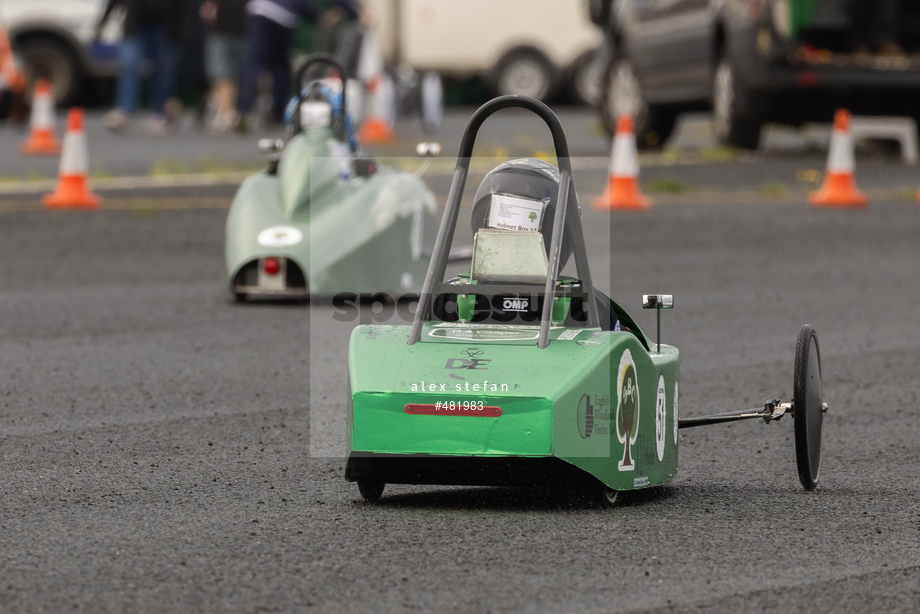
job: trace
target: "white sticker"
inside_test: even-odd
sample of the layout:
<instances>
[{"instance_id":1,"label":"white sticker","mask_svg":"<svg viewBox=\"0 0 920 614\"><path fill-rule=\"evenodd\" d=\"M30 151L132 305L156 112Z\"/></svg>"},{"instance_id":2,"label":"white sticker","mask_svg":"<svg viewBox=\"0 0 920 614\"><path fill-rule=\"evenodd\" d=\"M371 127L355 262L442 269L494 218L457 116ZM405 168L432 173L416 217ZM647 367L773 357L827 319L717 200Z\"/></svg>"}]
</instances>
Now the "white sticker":
<instances>
[{"instance_id":1,"label":"white sticker","mask_svg":"<svg viewBox=\"0 0 920 614\"><path fill-rule=\"evenodd\" d=\"M315 127L325 127L331 125L332 108L329 103L321 101L308 101L301 104L300 113L301 126L304 129Z\"/></svg>"},{"instance_id":2,"label":"white sticker","mask_svg":"<svg viewBox=\"0 0 920 614\"><path fill-rule=\"evenodd\" d=\"M287 247L295 245L301 242L303 238L303 234L301 230L288 226L275 226L263 230L258 235L257 240L258 244L264 247Z\"/></svg>"},{"instance_id":3,"label":"white sticker","mask_svg":"<svg viewBox=\"0 0 920 614\"><path fill-rule=\"evenodd\" d=\"M502 194L492 194L488 227L499 229L518 231L539 231L544 202Z\"/></svg>"},{"instance_id":4,"label":"white sticker","mask_svg":"<svg viewBox=\"0 0 920 614\"><path fill-rule=\"evenodd\" d=\"M648 486L649 482L649 481L648 477L641 477L637 478L634 478L634 487L639 487Z\"/></svg>"},{"instance_id":5,"label":"white sticker","mask_svg":"<svg viewBox=\"0 0 920 614\"><path fill-rule=\"evenodd\" d=\"M660 375L658 382L656 404L656 428L655 435L658 460L662 461L664 456L666 432L666 394L665 381L663 375Z\"/></svg>"},{"instance_id":6,"label":"white sticker","mask_svg":"<svg viewBox=\"0 0 920 614\"><path fill-rule=\"evenodd\" d=\"M678 442L679 418L678 397L679 399L678 383L679 382L675 381L673 401L673 433L675 446Z\"/></svg>"},{"instance_id":7,"label":"white sticker","mask_svg":"<svg viewBox=\"0 0 920 614\"><path fill-rule=\"evenodd\" d=\"M578 330L567 330L559 335L558 340L571 340L578 336L578 334L582 331Z\"/></svg>"}]
</instances>

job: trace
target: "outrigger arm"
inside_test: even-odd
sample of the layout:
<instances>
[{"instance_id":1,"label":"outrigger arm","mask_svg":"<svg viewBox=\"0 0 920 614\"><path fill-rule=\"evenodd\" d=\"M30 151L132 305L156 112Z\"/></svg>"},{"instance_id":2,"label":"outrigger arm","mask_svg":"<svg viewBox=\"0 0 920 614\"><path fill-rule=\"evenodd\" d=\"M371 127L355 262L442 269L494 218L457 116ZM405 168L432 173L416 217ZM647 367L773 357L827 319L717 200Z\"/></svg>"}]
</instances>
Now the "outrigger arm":
<instances>
[{"instance_id":1,"label":"outrigger arm","mask_svg":"<svg viewBox=\"0 0 920 614\"><path fill-rule=\"evenodd\" d=\"M784 403L776 398L766 403L762 409L756 408L722 413L709 416L677 419L679 429L757 418L762 418L767 424L780 419L787 413L794 414L793 402ZM821 412L825 414L828 410L827 403L822 403Z\"/></svg>"}]
</instances>

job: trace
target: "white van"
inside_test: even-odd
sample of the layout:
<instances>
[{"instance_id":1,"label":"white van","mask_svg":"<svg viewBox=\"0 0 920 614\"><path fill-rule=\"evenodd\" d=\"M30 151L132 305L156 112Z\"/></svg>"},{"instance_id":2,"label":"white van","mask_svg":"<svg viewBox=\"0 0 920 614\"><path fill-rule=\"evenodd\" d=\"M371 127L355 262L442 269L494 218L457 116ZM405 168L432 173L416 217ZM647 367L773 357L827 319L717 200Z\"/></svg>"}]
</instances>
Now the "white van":
<instances>
[{"instance_id":1,"label":"white van","mask_svg":"<svg viewBox=\"0 0 920 614\"><path fill-rule=\"evenodd\" d=\"M57 104L66 103L78 95L87 78L118 75L117 42L120 37L121 19L110 20L99 44L93 45L92 37L105 0L0 0L0 20L5 24L13 44L31 77L46 77L52 82L52 94Z\"/></svg>"},{"instance_id":2,"label":"white van","mask_svg":"<svg viewBox=\"0 0 920 614\"><path fill-rule=\"evenodd\" d=\"M592 60L602 40L602 32L590 21L586 0L468 0L458 1L432 0L363 0L376 22L385 56L393 63L405 63L417 69L433 69L446 76L460 77L483 76L495 94L525 94L541 100L548 98L561 88L568 88L577 98L589 101L594 98L597 86L591 76Z\"/></svg>"}]
</instances>

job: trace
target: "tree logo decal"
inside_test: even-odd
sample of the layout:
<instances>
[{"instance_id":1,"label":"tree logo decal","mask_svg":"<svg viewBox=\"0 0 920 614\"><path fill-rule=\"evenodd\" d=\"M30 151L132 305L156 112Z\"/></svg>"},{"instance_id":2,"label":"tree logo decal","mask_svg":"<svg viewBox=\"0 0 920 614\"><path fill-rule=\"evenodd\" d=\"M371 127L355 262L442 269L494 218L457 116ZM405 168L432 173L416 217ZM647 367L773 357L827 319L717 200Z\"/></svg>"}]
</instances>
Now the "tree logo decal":
<instances>
[{"instance_id":1,"label":"tree logo decal","mask_svg":"<svg viewBox=\"0 0 920 614\"><path fill-rule=\"evenodd\" d=\"M624 455L622 460L618 462L619 471L633 471L635 466L631 453L631 447L636 441L638 430L640 404L636 366L628 349L623 352L619 365L617 380L617 398L618 402L616 420L617 436L620 442L624 444Z\"/></svg>"},{"instance_id":2,"label":"tree logo decal","mask_svg":"<svg viewBox=\"0 0 920 614\"><path fill-rule=\"evenodd\" d=\"M532 221L536 221L538 216L537 215L535 212L530 212L528 216L528 219Z\"/></svg>"}]
</instances>

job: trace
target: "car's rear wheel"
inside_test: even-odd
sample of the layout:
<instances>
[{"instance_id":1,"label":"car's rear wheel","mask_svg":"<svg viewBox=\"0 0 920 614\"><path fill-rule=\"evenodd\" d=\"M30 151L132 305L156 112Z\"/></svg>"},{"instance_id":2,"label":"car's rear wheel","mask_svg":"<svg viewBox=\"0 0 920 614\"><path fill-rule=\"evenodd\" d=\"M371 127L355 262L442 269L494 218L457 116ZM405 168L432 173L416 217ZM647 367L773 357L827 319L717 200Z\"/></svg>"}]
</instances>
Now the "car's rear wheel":
<instances>
[{"instance_id":1,"label":"car's rear wheel","mask_svg":"<svg viewBox=\"0 0 920 614\"><path fill-rule=\"evenodd\" d=\"M362 497L365 501L372 502L378 501L381 497L385 488L385 483L381 481L372 479L358 479L358 485L359 491Z\"/></svg>"},{"instance_id":2,"label":"car's rear wheel","mask_svg":"<svg viewBox=\"0 0 920 614\"><path fill-rule=\"evenodd\" d=\"M605 70L600 93L599 108L603 124L608 134L615 134L617 118L622 114L630 114L633 118L637 144L641 148L661 148L670 137L675 127L678 114L676 109L661 105L651 105L646 102L640 82L629 59L621 56L613 59Z\"/></svg>"},{"instance_id":3,"label":"car's rear wheel","mask_svg":"<svg viewBox=\"0 0 920 614\"><path fill-rule=\"evenodd\" d=\"M713 126L715 135L719 142L726 145L748 149L757 149L763 125L762 113L755 106L751 94L740 81L736 69L728 56L724 54L716 69L713 82Z\"/></svg>"},{"instance_id":4,"label":"car's rear wheel","mask_svg":"<svg viewBox=\"0 0 920 614\"><path fill-rule=\"evenodd\" d=\"M497 64L492 79L494 91L498 95L505 95L510 94L525 95L544 102L552 95L556 85L556 73L555 69L546 57L534 50L520 49L506 54Z\"/></svg>"},{"instance_id":5,"label":"car's rear wheel","mask_svg":"<svg viewBox=\"0 0 920 614\"><path fill-rule=\"evenodd\" d=\"M598 504L603 508L610 508L614 507L618 497L619 491L610 488L600 482L596 491Z\"/></svg>"}]
</instances>

